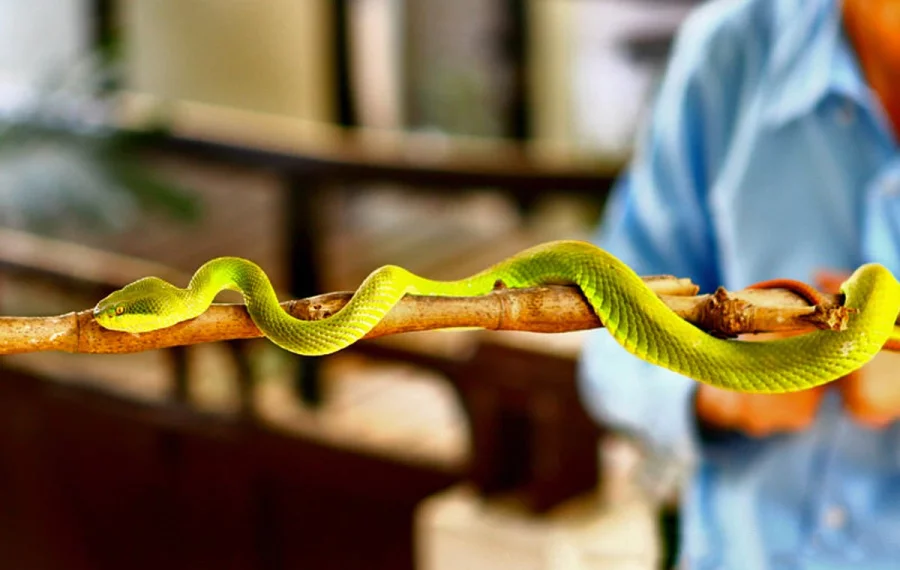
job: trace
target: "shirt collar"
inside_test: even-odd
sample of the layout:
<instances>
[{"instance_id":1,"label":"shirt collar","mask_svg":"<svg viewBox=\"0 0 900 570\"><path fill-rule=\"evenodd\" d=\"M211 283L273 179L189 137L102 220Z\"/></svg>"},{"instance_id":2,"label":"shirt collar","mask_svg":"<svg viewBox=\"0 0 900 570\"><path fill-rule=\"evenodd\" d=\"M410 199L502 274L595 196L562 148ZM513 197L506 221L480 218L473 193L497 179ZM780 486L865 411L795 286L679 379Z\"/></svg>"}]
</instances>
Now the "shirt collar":
<instances>
[{"instance_id":1,"label":"shirt collar","mask_svg":"<svg viewBox=\"0 0 900 570\"><path fill-rule=\"evenodd\" d=\"M826 96L834 94L850 98L862 105L869 106L871 94L842 25L839 0L819 0L815 2L799 2L793 10L786 10L776 16L776 42L773 48L771 64L766 81L768 89L764 113L770 123L783 124L813 110Z\"/></svg>"}]
</instances>

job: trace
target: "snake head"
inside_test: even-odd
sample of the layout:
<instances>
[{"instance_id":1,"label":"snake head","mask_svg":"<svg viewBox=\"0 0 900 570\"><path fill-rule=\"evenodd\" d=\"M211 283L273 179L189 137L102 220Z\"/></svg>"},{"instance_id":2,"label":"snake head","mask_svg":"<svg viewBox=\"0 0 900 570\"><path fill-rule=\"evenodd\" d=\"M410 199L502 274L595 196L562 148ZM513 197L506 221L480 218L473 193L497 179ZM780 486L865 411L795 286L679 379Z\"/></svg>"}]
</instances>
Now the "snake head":
<instances>
[{"instance_id":1,"label":"snake head","mask_svg":"<svg viewBox=\"0 0 900 570\"><path fill-rule=\"evenodd\" d=\"M98 324L107 329L133 333L147 332L171 326L185 319L179 289L161 279L154 277L147 277L134 282L112 293L100 301L93 310L93 315Z\"/></svg>"}]
</instances>

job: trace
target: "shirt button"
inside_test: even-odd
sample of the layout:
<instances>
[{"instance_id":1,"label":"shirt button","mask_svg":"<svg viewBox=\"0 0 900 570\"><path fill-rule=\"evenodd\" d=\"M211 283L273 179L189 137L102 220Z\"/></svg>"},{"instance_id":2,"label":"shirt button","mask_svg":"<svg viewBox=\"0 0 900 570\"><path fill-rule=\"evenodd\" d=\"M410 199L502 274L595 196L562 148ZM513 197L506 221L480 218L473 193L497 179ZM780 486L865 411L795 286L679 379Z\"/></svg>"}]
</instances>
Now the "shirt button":
<instances>
[{"instance_id":1,"label":"shirt button","mask_svg":"<svg viewBox=\"0 0 900 570\"><path fill-rule=\"evenodd\" d=\"M837 106L835 113L835 119L838 124L842 126L849 126L854 122L856 113L852 102L847 101Z\"/></svg>"},{"instance_id":2,"label":"shirt button","mask_svg":"<svg viewBox=\"0 0 900 570\"><path fill-rule=\"evenodd\" d=\"M890 179L884 181L880 183L879 188L881 194L887 196L895 195L900 193L900 179L893 177Z\"/></svg>"},{"instance_id":3,"label":"shirt button","mask_svg":"<svg viewBox=\"0 0 900 570\"><path fill-rule=\"evenodd\" d=\"M847 521L847 513L843 508L836 506L831 506L824 511L822 518L822 524L827 528L831 530L836 530L844 527Z\"/></svg>"}]
</instances>

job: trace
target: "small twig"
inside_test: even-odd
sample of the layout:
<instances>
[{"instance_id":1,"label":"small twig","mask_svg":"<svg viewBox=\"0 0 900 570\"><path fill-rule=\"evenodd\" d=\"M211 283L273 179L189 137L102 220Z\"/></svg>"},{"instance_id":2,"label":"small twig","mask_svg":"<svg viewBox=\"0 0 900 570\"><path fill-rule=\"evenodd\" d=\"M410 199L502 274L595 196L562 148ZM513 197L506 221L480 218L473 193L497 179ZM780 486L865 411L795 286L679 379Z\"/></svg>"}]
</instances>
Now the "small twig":
<instances>
[{"instance_id":1,"label":"small twig","mask_svg":"<svg viewBox=\"0 0 900 570\"><path fill-rule=\"evenodd\" d=\"M406 296L366 338L445 328L475 327L489 330L524 331L551 333L582 330L603 326L577 288L559 285L524 289L501 289L484 296L459 298ZM121 333L104 329L95 322L90 310L50 317L0 317L0 355L44 351L61 351L75 353L129 353L185 345L262 336L241 304L217 304L199 317L163 330L140 334ZM824 305L812 306L792 292L778 289L726 292L723 288L710 295L696 295L697 287L688 280L666 276L646 277L645 282L682 318L713 334L728 337L744 334L790 330L843 329L851 315L835 295L823 295ZM352 296L352 292L337 292L281 304L294 317L307 320L323 319L337 312Z\"/></svg>"}]
</instances>

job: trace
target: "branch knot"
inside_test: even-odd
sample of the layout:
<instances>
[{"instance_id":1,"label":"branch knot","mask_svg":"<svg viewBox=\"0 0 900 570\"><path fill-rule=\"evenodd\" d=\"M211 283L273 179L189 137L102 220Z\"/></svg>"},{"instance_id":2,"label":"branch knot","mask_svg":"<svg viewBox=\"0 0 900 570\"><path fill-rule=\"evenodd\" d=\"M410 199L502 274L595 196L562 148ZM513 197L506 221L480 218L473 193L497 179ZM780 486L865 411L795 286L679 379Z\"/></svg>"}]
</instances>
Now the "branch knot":
<instances>
[{"instance_id":1,"label":"branch knot","mask_svg":"<svg viewBox=\"0 0 900 570\"><path fill-rule=\"evenodd\" d=\"M735 338L740 334L748 330L752 317L753 306L746 301L730 296L726 289L719 287L713 294L709 295L705 303L701 306L697 323L699 327L721 338Z\"/></svg>"}]
</instances>

